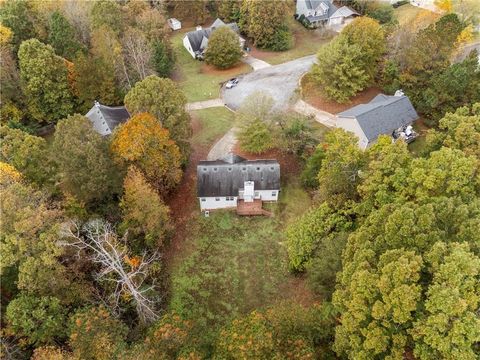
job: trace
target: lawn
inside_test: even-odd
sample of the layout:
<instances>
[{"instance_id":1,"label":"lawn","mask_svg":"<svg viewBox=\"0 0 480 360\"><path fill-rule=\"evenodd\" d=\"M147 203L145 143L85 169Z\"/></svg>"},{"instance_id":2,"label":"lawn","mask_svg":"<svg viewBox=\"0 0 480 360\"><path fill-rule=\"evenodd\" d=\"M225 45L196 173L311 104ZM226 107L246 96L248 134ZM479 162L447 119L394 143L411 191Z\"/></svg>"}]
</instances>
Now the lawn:
<instances>
[{"instance_id":1,"label":"lawn","mask_svg":"<svg viewBox=\"0 0 480 360\"><path fill-rule=\"evenodd\" d=\"M394 13L400 25L411 23L415 20L419 25L423 24L427 25L431 23L440 16L440 15L428 10L408 4L406 4L394 9Z\"/></svg>"},{"instance_id":2,"label":"lawn","mask_svg":"<svg viewBox=\"0 0 480 360\"><path fill-rule=\"evenodd\" d=\"M192 143L201 146L210 146L214 141L222 136L233 126L234 118L234 113L224 107L216 107L202 110L193 111L193 114L198 117L201 128L192 138Z\"/></svg>"},{"instance_id":3,"label":"lawn","mask_svg":"<svg viewBox=\"0 0 480 360\"><path fill-rule=\"evenodd\" d=\"M281 52L265 51L253 48L251 55L255 57L263 60L273 65L279 64L309 55L316 54L318 50L323 44L328 43L335 34L336 33L326 33L320 29L314 30L307 29L292 17L289 20L289 26L293 33L294 39L294 46L289 50Z\"/></svg>"},{"instance_id":4,"label":"lawn","mask_svg":"<svg viewBox=\"0 0 480 360\"><path fill-rule=\"evenodd\" d=\"M213 99L219 97L221 84L230 78L241 74L250 72L252 70L250 66L241 62L236 66L230 69L224 70L217 70L203 62L193 59L184 47L182 42L185 33L195 29L185 29L174 34L171 38L172 45L176 56L176 66L173 78L177 81L187 98L188 102L192 102Z\"/></svg>"},{"instance_id":5,"label":"lawn","mask_svg":"<svg viewBox=\"0 0 480 360\"><path fill-rule=\"evenodd\" d=\"M309 195L302 189L294 176L289 176L282 181L282 190L279 203L267 207L274 212L274 217L240 217L230 211L218 211L210 213L210 217L206 218L199 214L189 224L190 234L186 240L188 245L182 259L177 259L172 276L172 294L171 309L186 319L192 320L207 346L221 326L225 324L234 317L297 295L296 289L291 288L296 278L288 271L287 253L284 245L286 224L295 217L303 213L309 206L311 201Z\"/></svg>"}]
</instances>

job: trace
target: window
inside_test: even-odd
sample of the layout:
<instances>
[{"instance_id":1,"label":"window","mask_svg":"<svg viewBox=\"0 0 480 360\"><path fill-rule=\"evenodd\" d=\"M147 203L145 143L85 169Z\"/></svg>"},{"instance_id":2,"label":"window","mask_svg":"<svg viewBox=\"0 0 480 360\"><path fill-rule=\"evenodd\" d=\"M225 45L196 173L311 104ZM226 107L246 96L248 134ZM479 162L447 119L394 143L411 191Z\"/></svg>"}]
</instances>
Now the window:
<instances>
[{"instance_id":1,"label":"window","mask_svg":"<svg viewBox=\"0 0 480 360\"><path fill-rule=\"evenodd\" d=\"M274 167L270 167L270 170L273 171L274 171Z\"/></svg>"},{"instance_id":2,"label":"window","mask_svg":"<svg viewBox=\"0 0 480 360\"><path fill-rule=\"evenodd\" d=\"M216 172L218 171L218 168L214 167L216 168L213 168L213 171Z\"/></svg>"},{"instance_id":3,"label":"window","mask_svg":"<svg viewBox=\"0 0 480 360\"><path fill-rule=\"evenodd\" d=\"M272 191L272 195L274 198L277 194L276 191Z\"/></svg>"},{"instance_id":4,"label":"window","mask_svg":"<svg viewBox=\"0 0 480 360\"><path fill-rule=\"evenodd\" d=\"M204 172L207 172L207 168L205 166L203 169Z\"/></svg>"},{"instance_id":5,"label":"window","mask_svg":"<svg viewBox=\"0 0 480 360\"><path fill-rule=\"evenodd\" d=\"M228 171L231 172L232 170L231 166L230 168L229 166Z\"/></svg>"},{"instance_id":6,"label":"window","mask_svg":"<svg viewBox=\"0 0 480 360\"><path fill-rule=\"evenodd\" d=\"M204 202L207 200L205 198L201 198L201 201Z\"/></svg>"},{"instance_id":7,"label":"window","mask_svg":"<svg viewBox=\"0 0 480 360\"><path fill-rule=\"evenodd\" d=\"M255 191L254 194L255 197L258 198L260 196L258 191Z\"/></svg>"},{"instance_id":8,"label":"window","mask_svg":"<svg viewBox=\"0 0 480 360\"><path fill-rule=\"evenodd\" d=\"M246 167L242 167L242 171L245 172L246 171Z\"/></svg>"},{"instance_id":9,"label":"window","mask_svg":"<svg viewBox=\"0 0 480 360\"><path fill-rule=\"evenodd\" d=\"M256 170L259 171L260 171L260 167L257 167Z\"/></svg>"},{"instance_id":10,"label":"window","mask_svg":"<svg viewBox=\"0 0 480 360\"><path fill-rule=\"evenodd\" d=\"M226 201L234 201L234 197L226 197Z\"/></svg>"},{"instance_id":11,"label":"window","mask_svg":"<svg viewBox=\"0 0 480 360\"><path fill-rule=\"evenodd\" d=\"M215 198L215 201L220 201L220 198Z\"/></svg>"}]
</instances>

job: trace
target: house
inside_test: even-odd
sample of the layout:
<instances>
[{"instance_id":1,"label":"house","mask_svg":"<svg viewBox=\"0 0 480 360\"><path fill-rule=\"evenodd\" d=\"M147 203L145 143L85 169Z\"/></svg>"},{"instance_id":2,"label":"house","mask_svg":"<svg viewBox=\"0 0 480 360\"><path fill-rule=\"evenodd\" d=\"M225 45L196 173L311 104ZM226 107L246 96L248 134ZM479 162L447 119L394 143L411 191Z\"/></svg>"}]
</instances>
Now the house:
<instances>
[{"instance_id":1,"label":"house","mask_svg":"<svg viewBox=\"0 0 480 360\"><path fill-rule=\"evenodd\" d=\"M264 214L262 207L262 202L277 202L280 189L280 164L275 160L247 160L237 155L229 154L224 158L212 161L200 161L197 167L197 194L199 201L201 211L220 209L236 209L238 214L245 215L257 215Z\"/></svg>"},{"instance_id":2,"label":"house","mask_svg":"<svg viewBox=\"0 0 480 360\"><path fill-rule=\"evenodd\" d=\"M181 29L181 23L178 19L174 18L169 18L167 21L168 25L173 31Z\"/></svg>"},{"instance_id":3,"label":"house","mask_svg":"<svg viewBox=\"0 0 480 360\"><path fill-rule=\"evenodd\" d=\"M296 11L295 15L298 20L308 27L312 27L341 25L359 15L358 13L346 6L338 8L333 4L333 0L297 0L296 7Z\"/></svg>"},{"instance_id":4,"label":"house","mask_svg":"<svg viewBox=\"0 0 480 360\"><path fill-rule=\"evenodd\" d=\"M202 59L205 51L208 45L208 40L211 34L217 29L224 26L228 27L238 34L239 34L239 29L237 23L232 23L226 24L221 20L217 18L212 25L208 28L203 29L200 27L195 31L188 32L183 39L183 44L186 49L191 55L195 59ZM239 46L243 49L246 40L239 36Z\"/></svg>"},{"instance_id":5,"label":"house","mask_svg":"<svg viewBox=\"0 0 480 360\"><path fill-rule=\"evenodd\" d=\"M418 115L408 97L404 95L402 91L397 91L394 96L388 96L383 94L379 94L367 104L361 104L353 107L336 115L336 126L353 133L359 138L358 143L360 148L365 149L377 140L379 134L391 135L395 139L402 137L408 142L413 141L416 135L413 131L411 125L414 121L418 119Z\"/></svg>"},{"instance_id":6,"label":"house","mask_svg":"<svg viewBox=\"0 0 480 360\"><path fill-rule=\"evenodd\" d=\"M130 115L124 106L113 107L102 105L97 101L95 101L93 106L88 112L85 116L92 122L94 128L100 135L105 136L111 134L116 127L121 124L127 121L130 117Z\"/></svg>"}]
</instances>

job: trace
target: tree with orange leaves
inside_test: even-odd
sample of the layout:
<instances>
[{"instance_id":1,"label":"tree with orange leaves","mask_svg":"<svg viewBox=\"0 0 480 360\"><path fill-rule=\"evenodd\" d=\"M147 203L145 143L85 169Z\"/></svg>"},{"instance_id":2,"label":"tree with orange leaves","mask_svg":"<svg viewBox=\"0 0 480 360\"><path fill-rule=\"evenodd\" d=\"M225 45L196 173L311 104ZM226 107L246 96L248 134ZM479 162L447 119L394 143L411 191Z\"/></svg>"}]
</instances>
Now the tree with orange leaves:
<instances>
[{"instance_id":1,"label":"tree with orange leaves","mask_svg":"<svg viewBox=\"0 0 480 360\"><path fill-rule=\"evenodd\" d=\"M149 113L141 113L134 116L127 122L119 127L117 131L115 132L111 146L113 152L118 162L130 165L134 165L142 171L148 181L161 193L167 192L177 185L181 179L182 173L180 168L181 160L181 155L178 147L173 140L170 139L169 131L161 126L159 122Z\"/></svg>"}]
</instances>

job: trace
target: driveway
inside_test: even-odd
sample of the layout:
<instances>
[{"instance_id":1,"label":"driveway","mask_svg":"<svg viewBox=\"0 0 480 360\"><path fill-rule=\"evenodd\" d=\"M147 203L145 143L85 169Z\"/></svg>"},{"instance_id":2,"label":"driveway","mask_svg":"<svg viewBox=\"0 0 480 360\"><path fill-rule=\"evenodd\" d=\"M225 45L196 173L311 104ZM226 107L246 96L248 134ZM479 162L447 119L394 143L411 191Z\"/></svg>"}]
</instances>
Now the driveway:
<instances>
[{"instance_id":1,"label":"driveway","mask_svg":"<svg viewBox=\"0 0 480 360\"><path fill-rule=\"evenodd\" d=\"M236 128L232 128L220 139L213 146L208 153L207 160L215 160L220 159L232 152L235 145L237 141L236 137L236 133L237 129Z\"/></svg>"},{"instance_id":2,"label":"driveway","mask_svg":"<svg viewBox=\"0 0 480 360\"><path fill-rule=\"evenodd\" d=\"M247 57L242 58L242 62L246 63L252 67L254 71L255 71L269 67L273 66L272 65L262 60L256 58L250 55L246 56Z\"/></svg>"},{"instance_id":3,"label":"driveway","mask_svg":"<svg viewBox=\"0 0 480 360\"><path fill-rule=\"evenodd\" d=\"M223 89L223 99L226 105L233 110L237 110L245 98L252 93L259 91L267 93L274 99L275 103L274 107L278 110L285 110L290 104L290 100L296 89L301 75L308 71L316 59L315 54L285 63L261 69L239 77L240 81L238 85L231 89Z\"/></svg>"},{"instance_id":4,"label":"driveway","mask_svg":"<svg viewBox=\"0 0 480 360\"><path fill-rule=\"evenodd\" d=\"M293 105L293 110L301 114L308 116L313 116L317 122L327 127L332 128L336 126L336 120L334 115L325 111L320 110L303 101L304 100L298 100L294 106Z\"/></svg>"}]
</instances>

